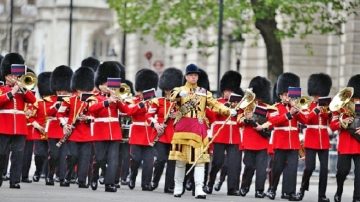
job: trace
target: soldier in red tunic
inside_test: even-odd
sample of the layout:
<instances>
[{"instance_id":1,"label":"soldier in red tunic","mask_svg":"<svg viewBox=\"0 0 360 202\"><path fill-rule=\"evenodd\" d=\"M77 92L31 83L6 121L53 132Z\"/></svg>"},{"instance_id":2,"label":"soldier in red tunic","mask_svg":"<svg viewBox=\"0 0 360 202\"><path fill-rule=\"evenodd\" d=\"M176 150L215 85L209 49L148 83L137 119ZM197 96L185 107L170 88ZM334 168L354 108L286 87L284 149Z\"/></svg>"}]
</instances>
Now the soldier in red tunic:
<instances>
[{"instance_id":1,"label":"soldier in red tunic","mask_svg":"<svg viewBox=\"0 0 360 202\"><path fill-rule=\"evenodd\" d=\"M297 201L302 200L300 196L296 194L296 184L298 160L298 151L300 147L299 132L297 126L299 121L303 123L304 119L297 106L295 106L294 102L288 95L288 87L300 87L300 78L296 75L292 73L284 73L279 76L277 83L277 93L281 99L281 103L275 103L276 110L270 113L268 117L268 120L274 128L273 135L273 142L274 156L272 168L272 183L271 187L267 193L268 197L273 200L275 199L276 192L280 177L285 167L288 169L288 176L283 176L289 180L288 181L287 187L289 187L289 201Z\"/></svg>"},{"instance_id":2,"label":"soldier in red tunic","mask_svg":"<svg viewBox=\"0 0 360 202\"><path fill-rule=\"evenodd\" d=\"M243 128L242 145L244 152L244 156L243 161L245 166L242 178L240 193L241 196L245 196L250 188L253 176L256 170L255 193L255 198L265 198L264 187L266 179L266 169L268 161L268 157L267 150L269 146L269 139L271 131L269 129L269 125L265 126L267 121L266 117L270 101L270 81L263 77L257 76L250 81L249 88L251 88L256 96L256 101L255 99L256 107L254 112L247 112L240 123Z\"/></svg>"},{"instance_id":3,"label":"soldier in red tunic","mask_svg":"<svg viewBox=\"0 0 360 202\"><path fill-rule=\"evenodd\" d=\"M67 100L71 93L70 84L73 73L72 69L70 67L62 65L55 68L51 75L50 80L50 86L52 91L56 93L56 95L52 95L46 98L47 106L48 106L46 110L47 118L45 130L47 134L48 138L49 153L48 172L46 178L46 185L54 185L54 176L56 169L60 182L60 186L68 186L69 184L65 182L66 165L67 145L65 144L60 147L60 148L55 145L63 136L63 132L62 128L60 124L60 120L56 116L57 112L61 105L64 99Z\"/></svg>"},{"instance_id":4,"label":"soldier in red tunic","mask_svg":"<svg viewBox=\"0 0 360 202\"><path fill-rule=\"evenodd\" d=\"M359 139L360 131L360 119L359 115L360 93L360 73L350 78L347 85L348 87L352 88L353 92L352 97L348 89L343 90L342 96L340 94L341 101L351 98L348 102L338 103L333 103L337 105L341 104L343 107L333 112L332 121L331 119L330 128L334 131L339 131L338 142L338 155L336 179L337 181L337 190L333 200L336 202L340 202L343 191L343 187L346 176L349 174L351 167L352 160L355 166L354 171L355 178L354 183L353 202L360 202L360 137ZM338 102L340 100L334 98L332 102ZM332 107L332 103L330 105L330 109L333 110Z\"/></svg>"},{"instance_id":5,"label":"soldier in red tunic","mask_svg":"<svg viewBox=\"0 0 360 202\"><path fill-rule=\"evenodd\" d=\"M224 164L225 154L226 152L226 158L231 162L231 166L227 167L227 173L228 177L227 184L228 182L227 189L228 187L227 195L233 195L238 196L239 194L237 187L238 180L237 179L238 175L237 174L241 160L241 153L239 152L240 136L240 131L238 126L236 122L237 117L233 117L226 123L227 116L226 116L213 112L208 114L211 125L211 137L218 133L217 137L215 137L213 147L213 158L211 164L211 168L209 176L209 180L205 190L209 194L213 193L212 192L216 177L218 172ZM241 76L238 72L232 71L228 71L222 76L220 83L220 89L222 96L217 101L223 104L233 105L237 103L230 103L229 100L231 94L237 91L240 87L241 80ZM225 123L224 127L219 131L219 128Z\"/></svg>"},{"instance_id":6,"label":"soldier in red tunic","mask_svg":"<svg viewBox=\"0 0 360 202\"><path fill-rule=\"evenodd\" d=\"M88 109L95 101L95 97L91 95L94 88L94 74L93 70L87 67L81 67L74 72L71 81L71 88L74 93L67 101L62 102L57 114L60 119L60 123L63 128L64 138L61 139L59 143L63 143L68 139L64 137L69 136L67 144L69 152L67 156L67 171L64 183L68 184L71 179L71 175L75 165L77 165L78 184L79 188L88 188L86 181L91 157L92 139L90 128L90 124L92 119Z\"/></svg>"},{"instance_id":7,"label":"soldier in red tunic","mask_svg":"<svg viewBox=\"0 0 360 202\"><path fill-rule=\"evenodd\" d=\"M151 181L153 169L154 156L154 152L153 148L155 137L154 129L147 123L146 113L148 109L148 102L144 103L143 98L143 91L149 89L154 88L156 89L158 85L158 75L153 71L149 69L141 69L136 73L135 80L135 89L137 93L133 100L134 105L139 105L143 108L132 114L127 114L132 117L132 123L130 127L129 135L130 155L130 180L128 185L130 189L134 189L135 185L136 178L139 168L142 162L142 175L141 186L143 191L152 191L151 185Z\"/></svg>"},{"instance_id":8,"label":"soldier in red tunic","mask_svg":"<svg viewBox=\"0 0 360 202\"><path fill-rule=\"evenodd\" d=\"M162 91L164 97L155 98L150 101L151 104L148 110L147 115L148 120L154 128L153 133L158 139L155 144L156 156L156 160L154 164L154 169L152 183L152 188L153 190L157 188L164 169L166 163L167 163L166 170L166 174L164 190L165 193L173 193L174 181L175 161L168 160L169 153L171 148L171 141L173 136L174 130L174 124L175 103L168 100L170 99L171 91L173 88L181 86L183 77L183 75L181 71L175 68L167 68L162 74L159 81L159 87Z\"/></svg>"},{"instance_id":9,"label":"soldier in red tunic","mask_svg":"<svg viewBox=\"0 0 360 202\"><path fill-rule=\"evenodd\" d=\"M319 106L319 97L324 97L329 95L332 84L332 81L329 75L321 73L310 75L308 82L308 94L313 97L313 100L305 113L306 115L306 126L304 143L305 153L305 166L300 191L300 196L304 197L305 190L309 190L309 181L316 164L316 154L318 155L320 162L320 169L318 193L318 202L329 202L329 198L326 198L326 193L328 169L328 161L330 142L328 131L328 127L331 115L329 110L326 110L326 106Z\"/></svg>"},{"instance_id":10,"label":"soldier in red tunic","mask_svg":"<svg viewBox=\"0 0 360 202\"><path fill-rule=\"evenodd\" d=\"M5 80L5 85L0 87L0 123L7 123L0 127L0 173L3 173L6 163L6 153L9 147L12 153L10 173L10 188L20 189L20 182L24 148L27 131L27 123L24 111L25 103L36 103L36 98L32 92L19 86L18 80L17 76L11 73L11 68L12 64L24 64L24 60L22 56L16 53L9 53L4 58L0 67L1 73ZM0 187L2 184L2 178L0 178Z\"/></svg>"},{"instance_id":11,"label":"soldier in red tunic","mask_svg":"<svg viewBox=\"0 0 360 202\"><path fill-rule=\"evenodd\" d=\"M119 111L123 113L132 113L126 104L123 103L121 99L114 94L114 90L106 86L108 77L120 78L120 70L115 62L108 61L103 63L98 67L95 78L95 85L101 91L95 95L95 101L89 108L89 112L94 118L92 129L92 135L94 143L95 160L92 166L92 171L93 173L91 183L91 187L93 190L97 190L99 175L99 168L106 168L104 184L105 183L105 192L116 192L117 188L115 185L115 178L118 166L119 146L122 136L121 127L118 120ZM138 107L133 107L133 111L137 111ZM120 84L116 88L120 88Z\"/></svg>"}]
</instances>

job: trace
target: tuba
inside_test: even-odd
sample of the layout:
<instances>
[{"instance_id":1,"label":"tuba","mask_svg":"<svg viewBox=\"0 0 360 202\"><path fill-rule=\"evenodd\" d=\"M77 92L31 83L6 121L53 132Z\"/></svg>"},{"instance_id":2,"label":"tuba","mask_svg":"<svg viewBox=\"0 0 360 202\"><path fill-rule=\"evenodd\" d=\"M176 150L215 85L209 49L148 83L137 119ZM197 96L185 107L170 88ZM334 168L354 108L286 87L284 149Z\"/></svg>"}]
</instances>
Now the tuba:
<instances>
[{"instance_id":1,"label":"tuba","mask_svg":"<svg viewBox=\"0 0 360 202\"><path fill-rule=\"evenodd\" d=\"M329 105L329 108L331 112L335 112L338 111L346 105L351 99L354 93L354 89L351 87L346 87L343 89L338 93L335 96L332 100Z\"/></svg>"},{"instance_id":2,"label":"tuba","mask_svg":"<svg viewBox=\"0 0 360 202\"><path fill-rule=\"evenodd\" d=\"M252 89L246 89L244 93L244 95L243 99L239 102L238 107L238 108L243 110L249 112L253 111L256 106L255 99L256 95L252 92Z\"/></svg>"}]
</instances>

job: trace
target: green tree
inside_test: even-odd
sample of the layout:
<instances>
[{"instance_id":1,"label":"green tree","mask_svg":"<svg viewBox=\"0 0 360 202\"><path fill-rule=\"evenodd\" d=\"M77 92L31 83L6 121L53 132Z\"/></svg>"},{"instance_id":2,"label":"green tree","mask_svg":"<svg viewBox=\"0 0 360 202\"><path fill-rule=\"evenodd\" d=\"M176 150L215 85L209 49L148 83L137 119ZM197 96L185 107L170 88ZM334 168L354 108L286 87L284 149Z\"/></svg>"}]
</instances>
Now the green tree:
<instances>
[{"instance_id":1,"label":"green tree","mask_svg":"<svg viewBox=\"0 0 360 202\"><path fill-rule=\"evenodd\" d=\"M281 44L282 39L298 36L303 39L309 34L318 33L324 34L331 33L339 35L341 32L341 24L345 23L349 15L355 14L360 4L360 0L247 0L224 0L224 22L226 29L230 34L233 39L241 38L241 34L253 32L257 29L264 40L266 46L267 54L268 78L273 81L283 72L283 56ZM116 10L118 17L118 21L120 25L126 33L132 33L140 30L144 34L150 34L154 35L156 39L163 43L168 43L173 47L184 46L188 47L195 46L200 47L217 45L215 41L209 41L201 39L194 41L190 39L189 35L201 36L201 33L212 27L216 27L218 22L219 8L218 1L213 0L108 0L110 7ZM281 23L277 22L281 17Z\"/></svg>"}]
</instances>

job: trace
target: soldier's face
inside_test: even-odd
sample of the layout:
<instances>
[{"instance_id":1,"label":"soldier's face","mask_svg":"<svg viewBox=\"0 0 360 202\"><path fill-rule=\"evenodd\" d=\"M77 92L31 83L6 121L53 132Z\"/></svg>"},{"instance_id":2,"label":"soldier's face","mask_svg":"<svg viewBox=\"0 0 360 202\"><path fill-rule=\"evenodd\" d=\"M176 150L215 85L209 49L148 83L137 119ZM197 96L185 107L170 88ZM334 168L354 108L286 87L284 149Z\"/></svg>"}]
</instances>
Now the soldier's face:
<instances>
[{"instance_id":1,"label":"soldier's face","mask_svg":"<svg viewBox=\"0 0 360 202\"><path fill-rule=\"evenodd\" d=\"M198 74L196 73L190 73L192 74L187 74L185 77L187 82L191 84L196 84L198 80Z\"/></svg>"},{"instance_id":2,"label":"soldier's face","mask_svg":"<svg viewBox=\"0 0 360 202\"><path fill-rule=\"evenodd\" d=\"M228 90L224 90L223 95L225 99L229 99L230 95L231 95L232 91Z\"/></svg>"},{"instance_id":3,"label":"soldier's face","mask_svg":"<svg viewBox=\"0 0 360 202\"><path fill-rule=\"evenodd\" d=\"M279 96L283 104L284 103L289 103L290 99L287 92L285 92L279 95Z\"/></svg>"}]
</instances>

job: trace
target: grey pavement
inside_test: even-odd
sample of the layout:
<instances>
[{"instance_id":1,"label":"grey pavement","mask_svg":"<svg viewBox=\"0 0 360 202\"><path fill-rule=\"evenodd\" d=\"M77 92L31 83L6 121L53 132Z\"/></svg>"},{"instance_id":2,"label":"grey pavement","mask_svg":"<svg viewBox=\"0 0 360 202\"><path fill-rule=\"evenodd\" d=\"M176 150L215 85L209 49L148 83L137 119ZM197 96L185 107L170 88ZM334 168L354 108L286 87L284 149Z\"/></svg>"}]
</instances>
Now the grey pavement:
<instances>
[{"instance_id":1,"label":"grey pavement","mask_svg":"<svg viewBox=\"0 0 360 202\"><path fill-rule=\"evenodd\" d=\"M8 181L5 181L0 189L0 202L43 202L52 201L56 202L71 201L84 202L99 201L103 202L108 201L147 202L189 201L199 201L199 199L194 199L190 192L186 192L181 198L175 198L170 194L163 193L164 176L163 177L157 190L151 192L147 191L141 191L140 184L141 174L137 178L136 188L134 190L130 190L127 186L123 186L115 193L110 193L104 192L104 186L100 185L97 191L93 191L90 189L79 189L74 183L70 187L59 187L58 183L53 186L45 186L44 178L40 180L40 182L28 184L21 183L21 190L9 189ZM251 190L246 197L234 196L227 196L226 193L226 182L219 192L214 191L212 195L208 195L206 201L238 201L272 201L266 198L264 199L258 199L254 198L254 185L252 184ZM303 202L317 202L317 186L318 176L311 177L310 191L306 192ZM353 179L348 179L345 184L342 202L352 202L353 184ZM327 193L328 197L333 201L333 196L336 190L336 181L334 177L329 177ZM281 199L280 200L281 190L281 186L279 186L275 201L286 201ZM299 175L297 188L299 188L299 183L302 179Z\"/></svg>"}]
</instances>

